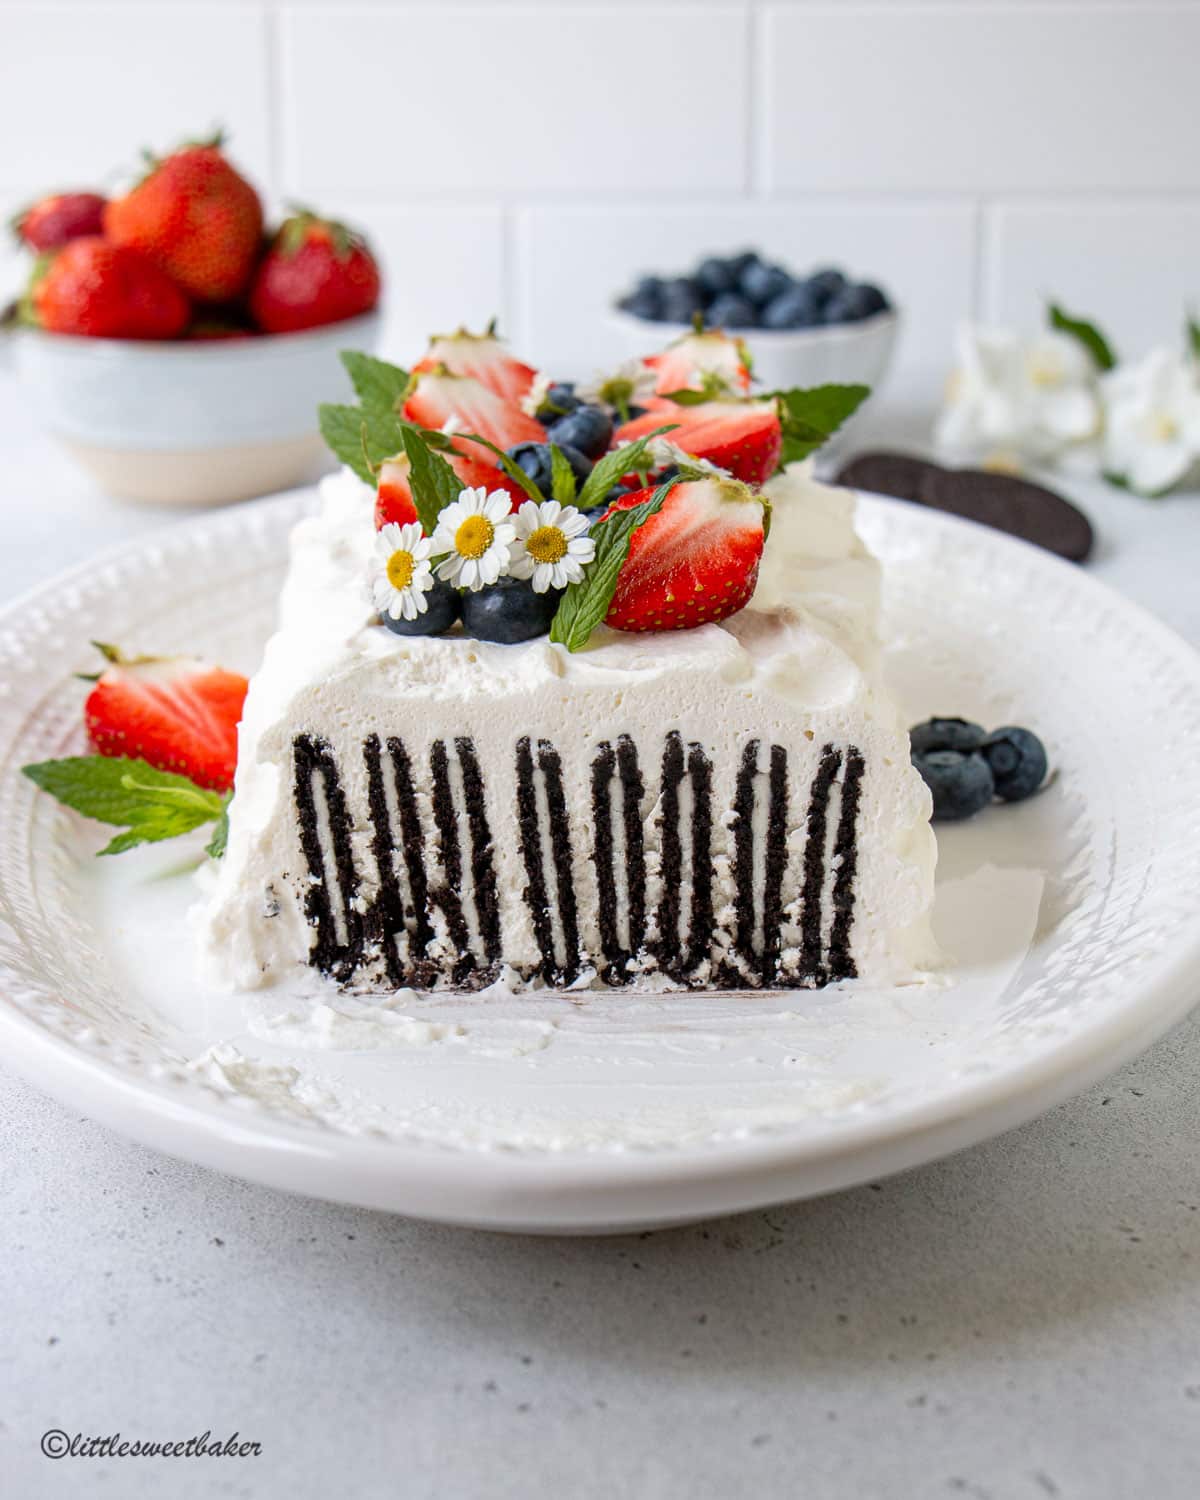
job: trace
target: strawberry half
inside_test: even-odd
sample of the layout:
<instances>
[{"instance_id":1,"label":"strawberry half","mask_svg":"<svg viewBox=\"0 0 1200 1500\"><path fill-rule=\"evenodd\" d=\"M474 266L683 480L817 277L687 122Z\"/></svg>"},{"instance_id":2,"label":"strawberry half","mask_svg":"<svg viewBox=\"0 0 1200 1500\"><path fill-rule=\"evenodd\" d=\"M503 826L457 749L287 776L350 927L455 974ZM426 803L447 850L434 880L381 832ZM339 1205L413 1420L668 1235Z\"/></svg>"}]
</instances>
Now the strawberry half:
<instances>
[{"instance_id":1,"label":"strawberry half","mask_svg":"<svg viewBox=\"0 0 1200 1500\"><path fill-rule=\"evenodd\" d=\"M388 523L404 524L419 521L408 480L410 465L406 456L401 455L384 463L380 469L375 510L375 526L377 531ZM512 509L516 510L529 496L500 469L471 455L448 451L441 454L465 486L481 486L489 492L504 490L512 497Z\"/></svg>"},{"instance_id":2,"label":"strawberry half","mask_svg":"<svg viewBox=\"0 0 1200 1500\"><path fill-rule=\"evenodd\" d=\"M426 356L413 367L418 372L436 370L439 364L455 375L471 377L509 403L516 405L532 386L536 373L534 368L518 360L507 351L490 326L484 334L475 335L461 327L455 334L433 336Z\"/></svg>"},{"instance_id":3,"label":"strawberry half","mask_svg":"<svg viewBox=\"0 0 1200 1500\"><path fill-rule=\"evenodd\" d=\"M757 486L765 482L777 468L782 447L782 429L774 401L711 401L688 407L656 402L655 409L620 427L614 439L619 444L647 435L668 421L679 424L668 436L668 440L696 458L705 458L747 484Z\"/></svg>"},{"instance_id":4,"label":"strawberry half","mask_svg":"<svg viewBox=\"0 0 1200 1500\"><path fill-rule=\"evenodd\" d=\"M440 429L453 417L461 430L478 434L503 450L525 442L545 443L546 435L542 426L513 403L506 400L475 378L453 374L439 365L437 369L420 372L415 377L415 384L404 405L403 414L407 419L428 428Z\"/></svg>"},{"instance_id":5,"label":"strawberry half","mask_svg":"<svg viewBox=\"0 0 1200 1500\"><path fill-rule=\"evenodd\" d=\"M115 647L99 645L109 665L96 682L85 703L84 716L90 742L101 755L139 757L158 769L185 775L201 787L224 792L232 786L237 757L237 730L248 685L247 678L191 657L125 658Z\"/></svg>"},{"instance_id":6,"label":"strawberry half","mask_svg":"<svg viewBox=\"0 0 1200 1500\"><path fill-rule=\"evenodd\" d=\"M657 393L663 394L682 389L704 390L710 384L734 393L749 391L751 361L745 342L718 330L707 330L687 334L676 340L659 354L648 356L643 362L657 372Z\"/></svg>"},{"instance_id":7,"label":"strawberry half","mask_svg":"<svg viewBox=\"0 0 1200 1500\"><path fill-rule=\"evenodd\" d=\"M754 593L764 542L765 505L748 487L737 480L704 479L675 485L660 510L633 533L629 554L621 569L606 619L606 624L625 631L680 630L723 620L743 609ZM642 489L616 501L609 511L627 509L649 498L653 489Z\"/></svg>"}]
</instances>

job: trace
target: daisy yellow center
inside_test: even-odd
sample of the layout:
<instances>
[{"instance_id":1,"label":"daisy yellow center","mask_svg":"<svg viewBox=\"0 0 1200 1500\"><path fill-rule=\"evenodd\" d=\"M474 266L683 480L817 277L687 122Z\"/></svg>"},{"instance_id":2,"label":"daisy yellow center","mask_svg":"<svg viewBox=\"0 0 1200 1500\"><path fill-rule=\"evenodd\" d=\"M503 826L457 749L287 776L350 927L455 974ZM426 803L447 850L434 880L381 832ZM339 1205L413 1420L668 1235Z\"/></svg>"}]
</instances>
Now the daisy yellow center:
<instances>
[{"instance_id":1,"label":"daisy yellow center","mask_svg":"<svg viewBox=\"0 0 1200 1500\"><path fill-rule=\"evenodd\" d=\"M411 584L415 569L413 554L405 550L397 550L390 555L386 567L387 581L397 590L403 590Z\"/></svg>"},{"instance_id":2,"label":"daisy yellow center","mask_svg":"<svg viewBox=\"0 0 1200 1500\"><path fill-rule=\"evenodd\" d=\"M455 549L464 558L477 559L483 556L491 545L494 538L494 526L485 516L476 514L468 517L457 528L454 541Z\"/></svg>"},{"instance_id":3,"label":"daisy yellow center","mask_svg":"<svg viewBox=\"0 0 1200 1500\"><path fill-rule=\"evenodd\" d=\"M558 562L567 554L568 548L567 538L561 529L553 526L542 526L531 533L526 542L526 549L536 562L550 564Z\"/></svg>"}]
</instances>

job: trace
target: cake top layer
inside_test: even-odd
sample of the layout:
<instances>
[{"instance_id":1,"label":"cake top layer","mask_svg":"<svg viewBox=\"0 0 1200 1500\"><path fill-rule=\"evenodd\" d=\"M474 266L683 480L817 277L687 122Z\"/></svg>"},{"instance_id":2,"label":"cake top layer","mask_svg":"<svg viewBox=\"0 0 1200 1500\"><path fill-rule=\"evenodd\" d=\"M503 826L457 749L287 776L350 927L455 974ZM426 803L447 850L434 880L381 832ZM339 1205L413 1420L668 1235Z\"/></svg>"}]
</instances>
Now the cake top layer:
<instances>
[{"instance_id":1,"label":"cake top layer","mask_svg":"<svg viewBox=\"0 0 1200 1500\"><path fill-rule=\"evenodd\" d=\"M584 651L572 653L544 636L514 645L494 644L459 635L399 637L380 628L370 589L374 493L348 470L322 481L320 511L296 525L291 542L291 567L281 596L279 630L268 645L263 670L248 704L244 739L287 714L290 701L316 683L340 684L369 669L373 693L429 702L526 694L555 679L565 688L616 684L622 676L640 682L694 672L716 674L726 683L769 684L772 691L808 704L839 701L862 692L862 675L875 672L879 569L854 531L852 494L816 482L806 463L791 466L765 486L773 506L773 532L750 606L727 620L684 631L627 633L600 626Z\"/></svg>"}]
</instances>

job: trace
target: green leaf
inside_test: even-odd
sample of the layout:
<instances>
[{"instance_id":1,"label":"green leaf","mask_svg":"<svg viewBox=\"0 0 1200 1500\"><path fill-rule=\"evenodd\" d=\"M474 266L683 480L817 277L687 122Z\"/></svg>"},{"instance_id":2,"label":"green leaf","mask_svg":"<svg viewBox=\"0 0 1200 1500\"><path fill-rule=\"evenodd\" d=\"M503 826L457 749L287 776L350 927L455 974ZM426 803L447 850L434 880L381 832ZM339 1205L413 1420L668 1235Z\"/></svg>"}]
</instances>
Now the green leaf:
<instances>
[{"instance_id":1,"label":"green leaf","mask_svg":"<svg viewBox=\"0 0 1200 1500\"><path fill-rule=\"evenodd\" d=\"M779 467L801 460L820 448L857 409L870 393L870 387L863 385L826 384L818 387L783 390L769 393L776 401L781 424L783 439Z\"/></svg>"},{"instance_id":2,"label":"green leaf","mask_svg":"<svg viewBox=\"0 0 1200 1500\"><path fill-rule=\"evenodd\" d=\"M409 460L409 484L418 517L427 535L432 535L441 512L446 506L456 500L464 487L462 481L446 461L432 450L421 431L410 425L404 425L401 434L404 450Z\"/></svg>"},{"instance_id":3,"label":"green leaf","mask_svg":"<svg viewBox=\"0 0 1200 1500\"><path fill-rule=\"evenodd\" d=\"M588 476L576 501L579 510L588 510L601 503L607 495L609 490L627 474L650 468L649 447L654 439L676 429L679 424L674 423L661 426L642 438L625 444L605 455L596 463Z\"/></svg>"},{"instance_id":4,"label":"green leaf","mask_svg":"<svg viewBox=\"0 0 1200 1500\"><path fill-rule=\"evenodd\" d=\"M198 786L185 776L157 770L141 759L92 755L38 763L22 767L24 774L59 801L86 816L128 830L114 838L101 853L118 853L142 843L155 842L180 835L204 824L223 819L229 798Z\"/></svg>"},{"instance_id":5,"label":"green leaf","mask_svg":"<svg viewBox=\"0 0 1200 1500\"><path fill-rule=\"evenodd\" d=\"M229 828L229 803L232 798L227 798L221 814L216 823L213 833L205 851L208 856L215 859L223 857L227 847Z\"/></svg>"},{"instance_id":6,"label":"green leaf","mask_svg":"<svg viewBox=\"0 0 1200 1500\"><path fill-rule=\"evenodd\" d=\"M648 499L626 510L618 511L592 528L591 535L597 551L582 580L569 585L560 601L551 625L550 641L564 644L570 652L581 650L607 613L635 530L660 510L671 490L681 479L674 477L654 490Z\"/></svg>"},{"instance_id":7,"label":"green leaf","mask_svg":"<svg viewBox=\"0 0 1200 1500\"><path fill-rule=\"evenodd\" d=\"M1189 351L1193 359L1200 361L1200 323L1194 313L1189 312L1186 321L1186 331Z\"/></svg>"},{"instance_id":8,"label":"green leaf","mask_svg":"<svg viewBox=\"0 0 1200 1500\"><path fill-rule=\"evenodd\" d=\"M360 351L344 350L339 356L352 382L355 391L364 407L395 413L410 384L409 373L399 367Z\"/></svg>"},{"instance_id":9,"label":"green leaf","mask_svg":"<svg viewBox=\"0 0 1200 1500\"><path fill-rule=\"evenodd\" d=\"M374 487L378 465L404 451L403 432L409 424L393 412L370 408L326 403L318 408L320 430L327 445L338 459L352 469L365 482Z\"/></svg>"},{"instance_id":10,"label":"green leaf","mask_svg":"<svg viewBox=\"0 0 1200 1500\"><path fill-rule=\"evenodd\" d=\"M1051 303L1047 306L1051 327L1077 339L1088 351L1100 371L1111 370L1117 362L1110 343L1095 325L1089 321L1072 317L1058 305Z\"/></svg>"},{"instance_id":11,"label":"green leaf","mask_svg":"<svg viewBox=\"0 0 1200 1500\"><path fill-rule=\"evenodd\" d=\"M499 465L508 476L514 480L530 499L540 503L546 498L532 479L515 462L504 450L478 434L461 432L454 437L477 443L489 450L496 458Z\"/></svg>"},{"instance_id":12,"label":"green leaf","mask_svg":"<svg viewBox=\"0 0 1200 1500\"><path fill-rule=\"evenodd\" d=\"M711 392L689 388L682 388L666 394L664 398L684 407L699 406L717 398Z\"/></svg>"},{"instance_id":13,"label":"green leaf","mask_svg":"<svg viewBox=\"0 0 1200 1500\"><path fill-rule=\"evenodd\" d=\"M554 499L564 506L573 505L576 497L576 479L570 464L558 446L552 443L550 447L552 472L552 494Z\"/></svg>"}]
</instances>

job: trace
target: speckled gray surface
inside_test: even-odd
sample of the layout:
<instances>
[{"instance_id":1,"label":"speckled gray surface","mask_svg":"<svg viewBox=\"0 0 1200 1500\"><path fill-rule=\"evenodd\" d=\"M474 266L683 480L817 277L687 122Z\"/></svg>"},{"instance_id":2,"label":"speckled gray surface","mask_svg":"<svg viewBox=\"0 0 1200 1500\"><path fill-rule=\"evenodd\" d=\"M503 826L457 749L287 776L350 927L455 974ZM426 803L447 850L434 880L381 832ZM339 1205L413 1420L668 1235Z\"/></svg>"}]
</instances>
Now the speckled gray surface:
<instances>
[{"instance_id":1,"label":"speckled gray surface","mask_svg":"<svg viewBox=\"0 0 1200 1500\"><path fill-rule=\"evenodd\" d=\"M2 1290L0 1306L0 1492L34 1500L61 1496L432 1497L802 1497L1117 1500L1192 1500L1200 1487L1200 1121L1200 1023L1194 1018L1106 1084L1017 1132L917 1172L827 1199L680 1231L596 1241L507 1238L450 1230L295 1198L230 1180L132 1146L0 1071ZM0 485L7 516L0 599L111 541L163 520L92 498L40 441L26 437L21 409L0 381ZM1193 571L1200 500L1157 505L1090 490L1082 494L1103 535L1096 570L1200 641L1200 607ZM158 1460L45 1459L38 1440L49 1429L164 1440L237 1431L262 1445L261 1457Z\"/></svg>"}]
</instances>

